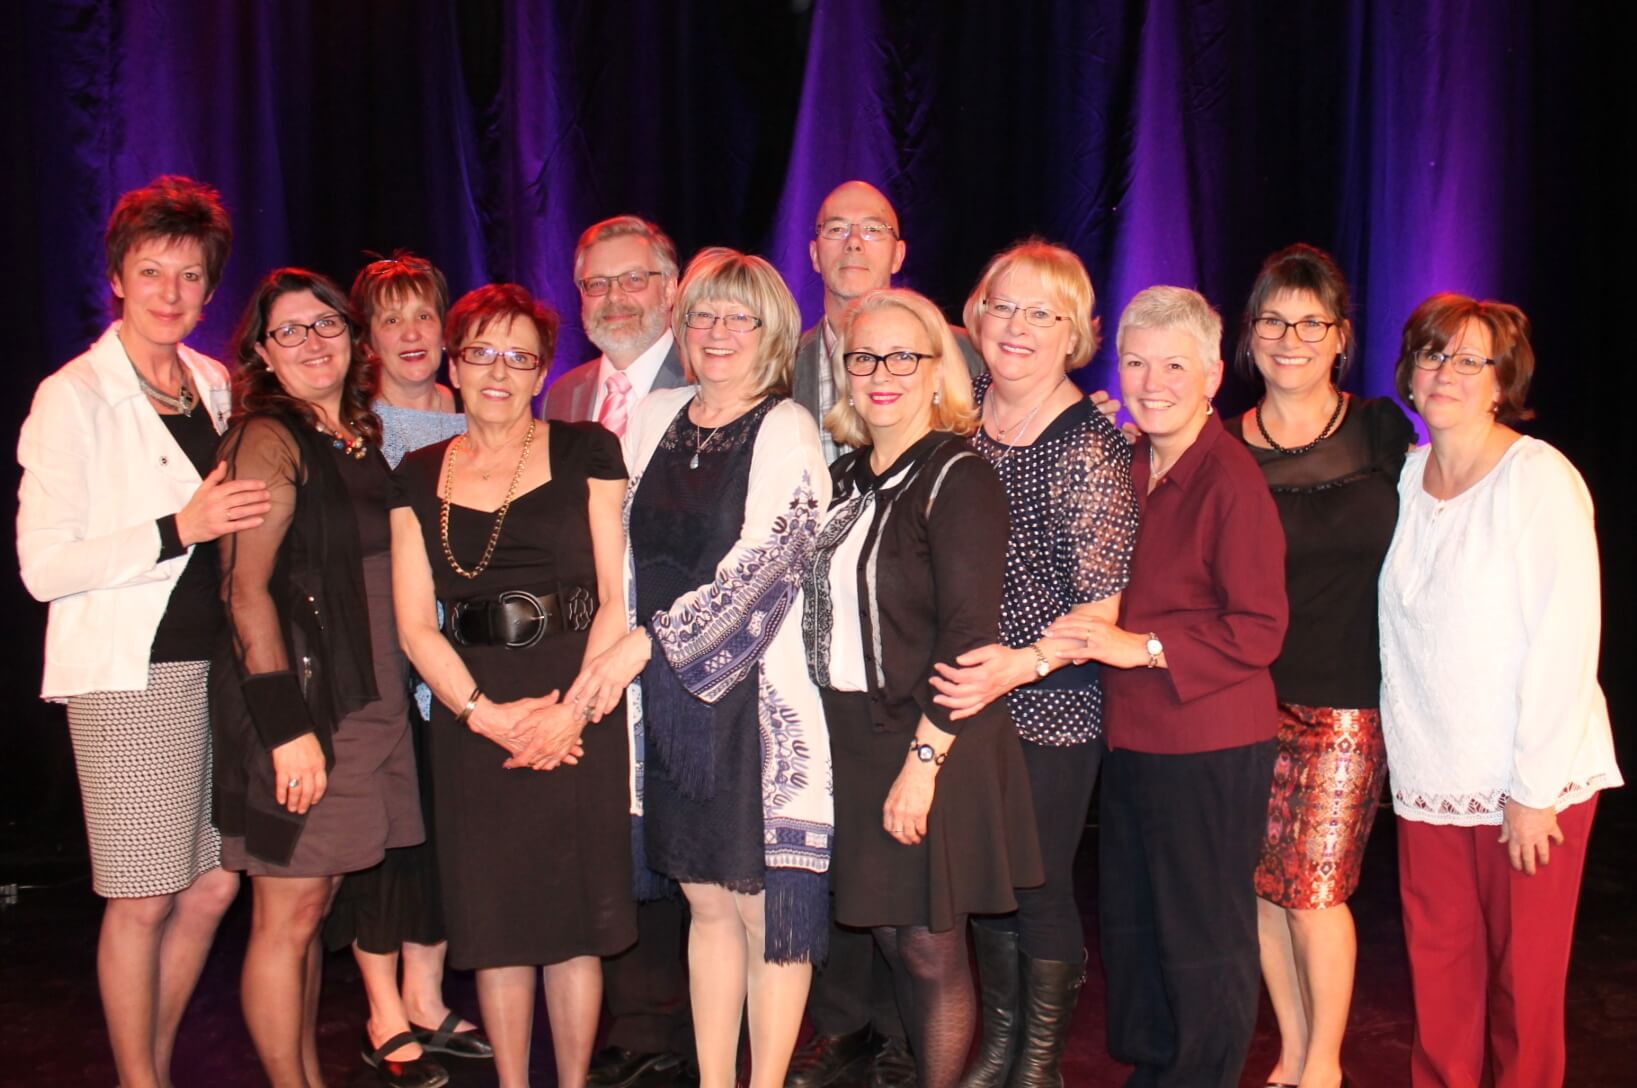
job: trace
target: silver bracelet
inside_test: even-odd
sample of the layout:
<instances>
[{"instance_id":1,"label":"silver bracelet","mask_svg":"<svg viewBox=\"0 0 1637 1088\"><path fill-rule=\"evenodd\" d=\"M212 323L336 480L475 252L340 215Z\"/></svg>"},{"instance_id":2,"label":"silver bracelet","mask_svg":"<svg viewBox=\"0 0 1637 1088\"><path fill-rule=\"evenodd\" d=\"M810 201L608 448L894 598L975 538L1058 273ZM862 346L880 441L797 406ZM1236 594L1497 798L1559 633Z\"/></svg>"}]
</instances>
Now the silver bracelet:
<instances>
[{"instance_id":1,"label":"silver bracelet","mask_svg":"<svg viewBox=\"0 0 1637 1088\"><path fill-rule=\"evenodd\" d=\"M473 691L462 709L457 716L456 723L462 726L466 725L478 702L483 694L480 687L474 687Z\"/></svg>"}]
</instances>

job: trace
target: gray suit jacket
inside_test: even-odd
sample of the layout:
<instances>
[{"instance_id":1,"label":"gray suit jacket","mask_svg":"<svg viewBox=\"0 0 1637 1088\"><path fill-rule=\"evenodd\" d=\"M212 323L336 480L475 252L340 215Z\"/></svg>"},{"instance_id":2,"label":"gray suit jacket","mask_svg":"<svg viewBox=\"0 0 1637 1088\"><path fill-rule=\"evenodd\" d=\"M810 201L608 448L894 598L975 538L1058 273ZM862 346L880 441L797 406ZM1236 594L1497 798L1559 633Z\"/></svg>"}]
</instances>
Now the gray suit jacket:
<instances>
[{"instance_id":1,"label":"gray suit jacket","mask_svg":"<svg viewBox=\"0 0 1637 1088\"><path fill-rule=\"evenodd\" d=\"M822 350L821 322L806 330L801 337L795 359L792 381L792 397L822 422L819 400L820 381L817 368L826 364ZM952 327L956 342L965 360L970 376L974 378L985 372L984 362L962 327Z\"/></svg>"},{"instance_id":2,"label":"gray suit jacket","mask_svg":"<svg viewBox=\"0 0 1637 1088\"><path fill-rule=\"evenodd\" d=\"M596 388L601 356L576 367L555 380L546 391L542 411L542 419L574 422L591 420L597 392ZM687 377L680 358L678 342L674 341L653 382L653 389L678 387L687 384Z\"/></svg>"}]
</instances>

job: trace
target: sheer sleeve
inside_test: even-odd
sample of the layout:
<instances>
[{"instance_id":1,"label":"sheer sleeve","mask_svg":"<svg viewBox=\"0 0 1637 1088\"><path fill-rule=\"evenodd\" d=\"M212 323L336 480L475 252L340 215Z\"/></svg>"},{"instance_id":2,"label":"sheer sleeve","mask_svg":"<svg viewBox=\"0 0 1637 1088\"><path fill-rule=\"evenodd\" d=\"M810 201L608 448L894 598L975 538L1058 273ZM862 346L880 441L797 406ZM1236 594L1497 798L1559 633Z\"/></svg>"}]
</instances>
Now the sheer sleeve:
<instances>
[{"instance_id":1,"label":"sheer sleeve","mask_svg":"<svg viewBox=\"0 0 1637 1088\"><path fill-rule=\"evenodd\" d=\"M975 453L962 453L943 467L944 479L935 483L927 518L927 540L935 601L936 628L931 661L952 662L961 654L996 641L998 633L1009 526L1007 497L992 467ZM950 710L935 703L929 674L914 691L921 714L944 732L958 734L969 720L952 720Z\"/></svg>"},{"instance_id":2,"label":"sheer sleeve","mask_svg":"<svg viewBox=\"0 0 1637 1088\"><path fill-rule=\"evenodd\" d=\"M227 611L236 659L246 675L288 671L291 667L271 583L295 509L297 487L301 477L300 453L290 432L272 419L253 418L235 428L222 443L222 457L228 464L228 479L262 479L269 487L271 508L259 527L221 537L222 597Z\"/></svg>"},{"instance_id":3,"label":"sheer sleeve","mask_svg":"<svg viewBox=\"0 0 1637 1088\"><path fill-rule=\"evenodd\" d=\"M804 569L813 552L819 515L830 498L830 478L811 417L791 401L771 411L756 439L742 530L737 542L722 559L712 581L683 595L668 609L649 618L652 633L683 686L700 700L715 702L749 673L779 630L798 593Z\"/></svg>"},{"instance_id":4,"label":"sheer sleeve","mask_svg":"<svg viewBox=\"0 0 1637 1088\"><path fill-rule=\"evenodd\" d=\"M1129 444L1099 412L1093 412L1093 425L1081 435L1059 467L1053 483L1053 504L1056 521L1053 546L1053 570L1069 579L1069 597L1076 603L1099 601L1122 591L1128 582L1139 517L1138 503L1131 481Z\"/></svg>"}]
</instances>

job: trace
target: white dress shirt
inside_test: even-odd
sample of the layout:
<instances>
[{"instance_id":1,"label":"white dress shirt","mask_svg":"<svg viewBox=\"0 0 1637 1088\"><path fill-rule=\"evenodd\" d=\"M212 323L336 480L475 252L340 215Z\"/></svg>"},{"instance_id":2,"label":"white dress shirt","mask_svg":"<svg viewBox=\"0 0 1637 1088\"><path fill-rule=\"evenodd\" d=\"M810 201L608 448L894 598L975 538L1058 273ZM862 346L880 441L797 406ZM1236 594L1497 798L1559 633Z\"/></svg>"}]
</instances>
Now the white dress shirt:
<instances>
[{"instance_id":1,"label":"white dress shirt","mask_svg":"<svg viewBox=\"0 0 1637 1088\"><path fill-rule=\"evenodd\" d=\"M668 327L655 342L623 370L631 385L627 403L627 414L633 413L650 391L674 342L674 335ZM606 395L608 379L618 370L604 354L600 359L594 399L589 419L595 420L599 418Z\"/></svg>"}]
</instances>

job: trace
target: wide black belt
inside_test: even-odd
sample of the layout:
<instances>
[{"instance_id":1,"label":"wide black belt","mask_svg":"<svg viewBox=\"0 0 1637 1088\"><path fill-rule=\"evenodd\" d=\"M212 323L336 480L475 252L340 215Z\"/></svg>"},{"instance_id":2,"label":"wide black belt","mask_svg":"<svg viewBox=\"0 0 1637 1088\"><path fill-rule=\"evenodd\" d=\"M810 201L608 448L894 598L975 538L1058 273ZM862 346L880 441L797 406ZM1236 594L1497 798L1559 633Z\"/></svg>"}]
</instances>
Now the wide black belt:
<instances>
[{"instance_id":1,"label":"wide black belt","mask_svg":"<svg viewBox=\"0 0 1637 1088\"><path fill-rule=\"evenodd\" d=\"M508 590L495 595L452 602L445 606L443 631L457 645L495 645L519 648L535 645L547 636L588 630L598 606L596 593L585 586L561 587L555 592L539 595L523 590Z\"/></svg>"}]
</instances>

